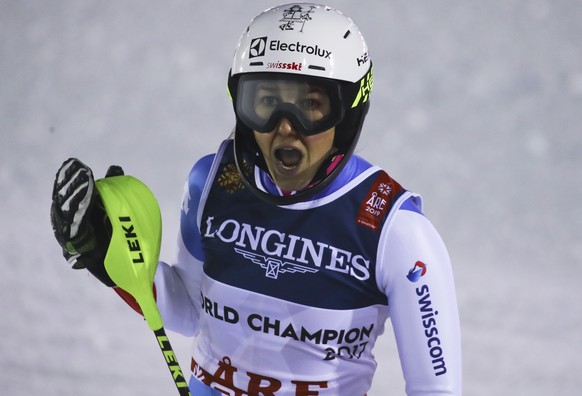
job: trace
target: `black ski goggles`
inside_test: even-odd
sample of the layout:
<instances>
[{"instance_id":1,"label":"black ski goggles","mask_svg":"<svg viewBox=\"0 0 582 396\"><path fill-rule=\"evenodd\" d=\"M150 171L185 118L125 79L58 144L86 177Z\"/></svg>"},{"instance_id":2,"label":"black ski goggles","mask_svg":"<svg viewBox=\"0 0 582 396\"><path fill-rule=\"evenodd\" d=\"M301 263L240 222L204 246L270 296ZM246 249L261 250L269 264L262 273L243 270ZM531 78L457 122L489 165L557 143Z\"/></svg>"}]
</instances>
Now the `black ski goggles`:
<instances>
[{"instance_id":1,"label":"black ski goggles","mask_svg":"<svg viewBox=\"0 0 582 396\"><path fill-rule=\"evenodd\" d=\"M236 93L236 113L243 123L253 130L262 133L268 133L274 130L283 118L287 119L295 130L304 135L314 135L330 129L338 124L343 119L345 112L342 102L341 87L339 82L322 78L291 75L279 73L251 73L240 76Z\"/></svg>"}]
</instances>

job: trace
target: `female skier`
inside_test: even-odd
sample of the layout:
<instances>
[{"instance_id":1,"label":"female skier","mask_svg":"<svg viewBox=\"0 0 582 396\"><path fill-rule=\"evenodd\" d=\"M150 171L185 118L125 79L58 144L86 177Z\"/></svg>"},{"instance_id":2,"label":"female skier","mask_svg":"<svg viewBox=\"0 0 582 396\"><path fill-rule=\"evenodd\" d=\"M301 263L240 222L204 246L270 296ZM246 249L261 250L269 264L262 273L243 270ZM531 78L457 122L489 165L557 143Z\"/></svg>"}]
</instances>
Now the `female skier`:
<instances>
[{"instance_id":1,"label":"female skier","mask_svg":"<svg viewBox=\"0 0 582 396\"><path fill-rule=\"evenodd\" d=\"M255 17L240 38L227 81L236 119L233 136L224 141L215 154L201 158L190 171L184 194L176 259L171 263L160 262L153 282L166 328L193 337L190 388L193 395L364 395L369 390L376 367L372 352L378 336L383 333L386 320L391 319L408 395L461 395L460 329L450 259L441 238L422 212L421 197L408 191L381 169L353 154L370 102L374 71L365 41L353 21L330 7L308 3L272 7ZM103 262L110 237L104 225L102 211L91 170L77 159L68 159L59 169L54 189L51 216L55 234L73 268L85 268L127 298L106 273ZM109 175L122 173L113 167Z\"/></svg>"}]
</instances>

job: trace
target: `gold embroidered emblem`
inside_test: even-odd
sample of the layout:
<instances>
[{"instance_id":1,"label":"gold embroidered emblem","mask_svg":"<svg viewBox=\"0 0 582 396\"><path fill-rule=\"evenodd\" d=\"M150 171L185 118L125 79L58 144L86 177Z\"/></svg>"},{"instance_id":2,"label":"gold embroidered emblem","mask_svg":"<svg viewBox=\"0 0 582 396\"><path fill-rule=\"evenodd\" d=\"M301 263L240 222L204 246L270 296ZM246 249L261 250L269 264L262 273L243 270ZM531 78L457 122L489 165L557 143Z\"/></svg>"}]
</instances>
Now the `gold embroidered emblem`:
<instances>
[{"instance_id":1,"label":"gold embroidered emblem","mask_svg":"<svg viewBox=\"0 0 582 396\"><path fill-rule=\"evenodd\" d=\"M237 169L234 164L228 164L222 168L222 173L218 177L217 181L219 185L225 189L229 193L233 193L245 187L244 186Z\"/></svg>"}]
</instances>

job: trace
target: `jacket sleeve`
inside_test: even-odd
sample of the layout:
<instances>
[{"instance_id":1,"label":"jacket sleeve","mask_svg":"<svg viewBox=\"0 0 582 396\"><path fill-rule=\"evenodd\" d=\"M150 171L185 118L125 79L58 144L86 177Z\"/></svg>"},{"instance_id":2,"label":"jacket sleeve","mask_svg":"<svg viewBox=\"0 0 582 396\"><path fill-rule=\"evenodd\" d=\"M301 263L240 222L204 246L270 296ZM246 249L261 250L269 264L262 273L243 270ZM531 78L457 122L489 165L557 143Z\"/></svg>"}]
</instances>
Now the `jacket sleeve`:
<instances>
[{"instance_id":1,"label":"jacket sleeve","mask_svg":"<svg viewBox=\"0 0 582 396\"><path fill-rule=\"evenodd\" d=\"M419 197L409 196L388 221L381 237L382 241L379 253L380 262L378 277L379 285L385 292L388 298L388 308L398 350L406 386L406 394L410 396L461 395L461 344L460 327L454 282L450 260L447 250L440 236L428 219L421 213Z\"/></svg>"},{"instance_id":2,"label":"jacket sleeve","mask_svg":"<svg viewBox=\"0 0 582 396\"><path fill-rule=\"evenodd\" d=\"M214 156L210 155L202 158L195 164L190 173L184 189L180 222L180 228L175 255L170 263L160 262L154 280L158 305L166 328L187 336L195 335L197 331L201 306L200 284L203 276L203 263L204 259L199 228L197 220L202 195Z\"/></svg>"}]
</instances>

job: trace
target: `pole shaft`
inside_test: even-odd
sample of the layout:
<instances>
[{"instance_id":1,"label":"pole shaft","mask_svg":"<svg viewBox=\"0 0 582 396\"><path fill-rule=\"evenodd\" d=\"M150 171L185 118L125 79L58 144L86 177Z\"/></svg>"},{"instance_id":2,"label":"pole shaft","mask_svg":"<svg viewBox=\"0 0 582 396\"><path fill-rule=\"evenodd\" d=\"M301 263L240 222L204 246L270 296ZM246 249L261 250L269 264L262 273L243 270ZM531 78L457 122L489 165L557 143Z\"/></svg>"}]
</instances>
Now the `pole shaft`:
<instances>
[{"instance_id":1,"label":"pole shaft","mask_svg":"<svg viewBox=\"0 0 582 396\"><path fill-rule=\"evenodd\" d=\"M178 361L163 327L154 331L158 343L174 382L178 391L181 396L192 396L188 386L188 384L180 367Z\"/></svg>"}]
</instances>

